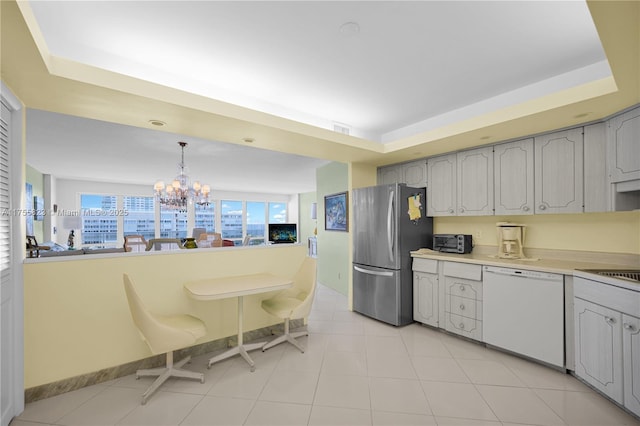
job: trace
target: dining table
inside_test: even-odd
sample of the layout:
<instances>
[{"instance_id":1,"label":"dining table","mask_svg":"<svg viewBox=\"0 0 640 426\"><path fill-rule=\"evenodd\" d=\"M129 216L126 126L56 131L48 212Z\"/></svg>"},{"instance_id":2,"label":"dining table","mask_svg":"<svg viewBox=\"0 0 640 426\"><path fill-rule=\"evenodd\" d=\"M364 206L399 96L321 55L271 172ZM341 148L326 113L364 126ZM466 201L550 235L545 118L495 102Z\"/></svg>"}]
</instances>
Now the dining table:
<instances>
[{"instance_id":1,"label":"dining table","mask_svg":"<svg viewBox=\"0 0 640 426\"><path fill-rule=\"evenodd\" d=\"M243 335L244 297L251 295L287 289L293 286L293 279L281 277L268 273L255 273L255 274L210 278L189 281L184 284L184 289L190 298L200 301L207 301L231 298L237 298L238 307L237 312L237 345L224 352L209 359L208 368L215 363L239 354L249 364L251 372L255 371L255 363L249 355L249 351L261 348L266 342L248 343L243 343Z\"/></svg>"}]
</instances>

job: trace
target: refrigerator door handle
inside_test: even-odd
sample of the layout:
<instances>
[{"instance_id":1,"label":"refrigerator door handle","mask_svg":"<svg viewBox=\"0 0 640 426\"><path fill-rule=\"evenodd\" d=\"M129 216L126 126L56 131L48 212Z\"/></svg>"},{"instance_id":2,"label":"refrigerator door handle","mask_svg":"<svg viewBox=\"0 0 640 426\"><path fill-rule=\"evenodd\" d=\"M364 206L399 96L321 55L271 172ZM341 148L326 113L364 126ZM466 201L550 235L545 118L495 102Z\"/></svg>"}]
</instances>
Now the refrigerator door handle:
<instances>
[{"instance_id":1,"label":"refrigerator door handle","mask_svg":"<svg viewBox=\"0 0 640 426\"><path fill-rule=\"evenodd\" d=\"M389 261L394 262L393 246L394 234L393 218L394 208L393 201L395 197L394 191L391 191L389 195L388 207L387 216L387 232Z\"/></svg>"},{"instance_id":2,"label":"refrigerator door handle","mask_svg":"<svg viewBox=\"0 0 640 426\"><path fill-rule=\"evenodd\" d=\"M359 272L372 275L381 276L393 276L393 272L383 271L375 271L362 268L354 265L354 269Z\"/></svg>"}]
</instances>

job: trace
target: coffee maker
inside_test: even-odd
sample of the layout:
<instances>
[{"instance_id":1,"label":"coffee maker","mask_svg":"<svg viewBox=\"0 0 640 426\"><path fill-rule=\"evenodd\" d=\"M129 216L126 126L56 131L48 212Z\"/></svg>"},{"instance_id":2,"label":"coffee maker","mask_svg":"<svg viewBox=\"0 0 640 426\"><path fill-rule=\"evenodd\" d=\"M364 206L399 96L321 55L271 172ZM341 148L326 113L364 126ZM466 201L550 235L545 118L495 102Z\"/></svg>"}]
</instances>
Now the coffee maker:
<instances>
[{"instance_id":1,"label":"coffee maker","mask_svg":"<svg viewBox=\"0 0 640 426\"><path fill-rule=\"evenodd\" d=\"M497 226L498 242L498 258L513 259L524 259L523 247L525 234L525 225L506 222L499 222L495 225Z\"/></svg>"}]
</instances>

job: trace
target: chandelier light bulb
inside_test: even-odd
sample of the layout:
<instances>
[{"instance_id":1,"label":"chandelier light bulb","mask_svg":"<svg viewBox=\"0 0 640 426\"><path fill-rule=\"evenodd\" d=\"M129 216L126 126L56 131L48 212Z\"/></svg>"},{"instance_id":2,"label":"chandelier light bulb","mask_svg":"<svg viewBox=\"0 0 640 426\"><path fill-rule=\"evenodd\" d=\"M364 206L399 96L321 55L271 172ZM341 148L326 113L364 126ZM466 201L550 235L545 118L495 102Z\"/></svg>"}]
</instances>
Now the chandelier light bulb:
<instances>
[{"instance_id":1,"label":"chandelier light bulb","mask_svg":"<svg viewBox=\"0 0 640 426\"><path fill-rule=\"evenodd\" d=\"M209 205L209 195L211 190L209 185L202 185L199 181L195 181L191 186L189 177L185 172L186 167L184 161L184 149L188 144L185 142L177 142L181 148L181 161L178 166L178 174L170 185L165 185L163 181L158 181L154 186L154 190L157 201L166 208L181 210L186 210L187 206L195 204L203 206Z\"/></svg>"}]
</instances>

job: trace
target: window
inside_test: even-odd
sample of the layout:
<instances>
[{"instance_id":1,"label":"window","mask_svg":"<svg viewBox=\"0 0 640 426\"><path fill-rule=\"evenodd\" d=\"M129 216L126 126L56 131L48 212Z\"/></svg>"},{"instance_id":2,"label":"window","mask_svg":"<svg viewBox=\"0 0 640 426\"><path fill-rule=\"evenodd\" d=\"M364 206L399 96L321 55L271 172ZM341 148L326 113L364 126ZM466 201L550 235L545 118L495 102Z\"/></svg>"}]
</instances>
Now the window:
<instances>
[{"instance_id":1,"label":"window","mask_svg":"<svg viewBox=\"0 0 640 426\"><path fill-rule=\"evenodd\" d=\"M88 194L83 194L81 197L81 215L82 245L117 246L117 214L116 196Z\"/></svg>"},{"instance_id":2,"label":"window","mask_svg":"<svg viewBox=\"0 0 640 426\"><path fill-rule=\"evenodd\" d=\"M269 223L287 223L287 204L283 202L269 202Z\"/></svg>"},{"instance_id":3,"label":"window","mask_svg":"<svg viewBox=\"0 0 640 426\"><path fill-rule=\"evenodd\" d=\"M204 228L208 233L215 232L215 202L213 202L208 206L202 206L196 205L195 212L195 228Z\"/></svg>"},{"instance_id":4,"label":"window","mask_svg":"<svg viewBox=\"0 0 640 426\"><path fill-rule=\"evenodd\" d=\"M242 207L242 201L221 200L221 232L222 238L234 241L234 245L241 245L243 236L242 231L243 212Z\"/></svg>"},{"instance_id":5,"label":"window","mask_svg":"<svg viewBox=\"0 0 640 426\"><path fill-rule=\"evenodd\" d=\"M266 210L264 202L246 202L247 218L247 226L246 235L251 236L250 245L257 245L264 244L265 240L265 216Z\"/></svg>"},{"instance_id":6,"label":"window","mask_svg":"<svg viewBox=\"0 0 640 426\"><path fill-rule=\"evenodd\" d=\"M160 238L187 238L187 212L182 210L178 210L167 208L161 206L160 215Z\"/></svg>"},{"instance_id":7,"label":"window","mask_svg":"<svg viewBox=\"0 0 640 426\"><path fill-rule=\"evenodd\" d=\"M0 206L2 213L0 216L0 274L3 282L8 283L11 277L11 230L12 222L11 215L8 213L11 206L10 199L10 184L9 121L11 113L7 107L2 103L2 112L0 120Z\"/></svg>"},{"instance_id":8,"label":"window","mask_svg":"<svg viewBox=\"0 0 640 426\"><path fill-rule=\"evenodd\" d=\"M155 237L155 201L154 197L145 197L123 196L123 207L126 214L124 217L124 235L142 235L148 240Z\"/></svg>"}]
</instances>

